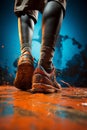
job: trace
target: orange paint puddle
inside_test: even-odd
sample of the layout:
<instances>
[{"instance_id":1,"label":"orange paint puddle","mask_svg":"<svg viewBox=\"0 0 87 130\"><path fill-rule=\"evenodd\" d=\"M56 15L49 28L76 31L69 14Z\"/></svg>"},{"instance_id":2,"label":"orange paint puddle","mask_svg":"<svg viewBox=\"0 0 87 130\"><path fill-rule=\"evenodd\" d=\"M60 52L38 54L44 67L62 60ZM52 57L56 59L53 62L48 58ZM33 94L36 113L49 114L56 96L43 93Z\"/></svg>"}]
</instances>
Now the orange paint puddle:
<instances>
[{"instance_id":1,"label":"orange paint puddle","mask_svg":"<svg viewBox=\"0 0 87 130\"><path fill-rule=\"evenodd\" d=\"M65 130L63 129L71 130L87 130L87 105L86 107L87 99L87 89L85 88L67 88L63 89L61 93L47 94L33 94L26 92L21 91L12 86L0 86L0 130Z\"/></svg>"}]
</instances>

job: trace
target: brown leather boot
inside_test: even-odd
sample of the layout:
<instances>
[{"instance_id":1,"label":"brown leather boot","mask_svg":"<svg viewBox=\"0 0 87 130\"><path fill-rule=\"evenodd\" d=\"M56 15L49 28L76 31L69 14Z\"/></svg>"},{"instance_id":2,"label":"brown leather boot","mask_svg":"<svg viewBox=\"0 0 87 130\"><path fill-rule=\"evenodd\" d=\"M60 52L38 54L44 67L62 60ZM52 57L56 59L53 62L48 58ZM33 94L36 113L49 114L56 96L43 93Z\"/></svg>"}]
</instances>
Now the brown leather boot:
<instances>
[{"instance_id":1,"label":"brown leather boot","mask_svg":"<svg viewBox=\"0 0 87 130\"><path fill-rule=\"evenodd\" d=\"M14 82L15 87L16 87L22 90L26 90L31 88L31 84L33 72L34 72L33 59L29 52L26 52L20 56L18 63L18 67L16 75Z\"/></svg>"},{"instance_id":2,"label":"brown leather boot","mask_svg":"<svg viewBox=\"0 0 87 130\"><path fill-rule=\"evenodd\" d=\"M39 65L35 70L33 75L32 82L32 89L30 91L33 93L38 93L36 92L43 93L52 93L57 92L61 90L61 86L58 82L57 84L55 72L55 68L54 67L50 73L47 73L43 67Z\"/></svg>"}]
</instances>

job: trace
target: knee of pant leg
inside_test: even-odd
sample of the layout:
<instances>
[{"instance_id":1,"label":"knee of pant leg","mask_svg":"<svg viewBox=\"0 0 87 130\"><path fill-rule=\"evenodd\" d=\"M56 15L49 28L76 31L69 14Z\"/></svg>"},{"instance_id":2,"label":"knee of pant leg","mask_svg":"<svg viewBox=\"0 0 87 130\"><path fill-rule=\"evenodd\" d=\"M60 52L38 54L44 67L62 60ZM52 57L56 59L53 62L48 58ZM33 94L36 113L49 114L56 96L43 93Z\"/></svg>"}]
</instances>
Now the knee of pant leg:
<instances>
[{"instance_id":1,"label":"knee of pant leg","mask_svg":"<svg viewBox=\"0 0 87 130\"><path fill-rule=\"evenodd\" d=\"M26 14L25 15L21 15L20 20L21 18L22 23L23 23L27 24L33 31L34 26L34 22L33 18L29 16Z\"/></svg>"},{"instance_id":2,"label":"knee of pant leg","mask_svg":"<svg viewBox=\"0 0 87 130\"><path fill-rule=\"evenodd\" d=\"M62 7L58 2L54 1L49 1L51 2L48 2L44 10L43 15L44 20L45 20L51 17L56 17L56 18L60 17L61 13L63 13L63 11Z\"/></svg>"},{"instance_id":3,"label":"knee of pant leg","mask_svg":"<svg viewBox=\"0 0 87 130\"><path fill-rule=\"evenodd\" d=\"M20 18L23 23L27 23L29 19L28 15L26 13L25 15L21 15Z\"/></svg>"}]
</instances>

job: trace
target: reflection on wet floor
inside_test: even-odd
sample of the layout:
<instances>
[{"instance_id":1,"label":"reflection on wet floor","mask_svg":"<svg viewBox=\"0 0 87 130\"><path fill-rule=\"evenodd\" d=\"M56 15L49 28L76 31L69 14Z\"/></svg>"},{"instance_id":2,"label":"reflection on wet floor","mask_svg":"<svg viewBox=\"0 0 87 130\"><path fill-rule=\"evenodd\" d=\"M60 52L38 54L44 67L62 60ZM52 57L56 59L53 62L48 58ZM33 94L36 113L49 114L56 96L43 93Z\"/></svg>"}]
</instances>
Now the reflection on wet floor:
<instances>
[{"instance_id":1,"label":"reflection on wet floor","mask_svg":"<svg viewBox=\"0 0 87 130\"><path fill-rule=\"evenodd\" d=\"M87 130L87 89L85 88L70 88L62 89L64 90L60 93L50 94L33 94L26 92L21 91L12 86L0 86L0 130L44 130L65 130L63 129L72 130Z\"/></svg>"}]
</instances>

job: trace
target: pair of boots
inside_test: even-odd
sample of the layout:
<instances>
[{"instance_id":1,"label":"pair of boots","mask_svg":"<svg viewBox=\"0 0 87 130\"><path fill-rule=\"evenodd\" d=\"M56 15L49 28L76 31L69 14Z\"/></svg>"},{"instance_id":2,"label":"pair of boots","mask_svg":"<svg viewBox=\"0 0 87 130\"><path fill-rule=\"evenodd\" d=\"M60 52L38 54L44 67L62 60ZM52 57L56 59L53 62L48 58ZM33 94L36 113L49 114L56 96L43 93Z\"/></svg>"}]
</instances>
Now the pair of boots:
<instances>
[{"instance_id":1,"label":"pair of boots","mask_svg":"<svg viewBox=\"0 0 87 130\"><path fill-rule=\"evenodd\" d=\"M36 92L43 93L53 93L58 91L62 89L61 88L60 84L58 84L56 80L55 70L54 66L50 72L48 72L39 64L35 70L34 68L32 55L31 57L31 54L27 51L23 53L20 57L18 63L18 69L16 75L15 82L14 80L14 85L18 88L22 90L31 92L34 93L38 93Z\"/></svg>"}]
</instances>

